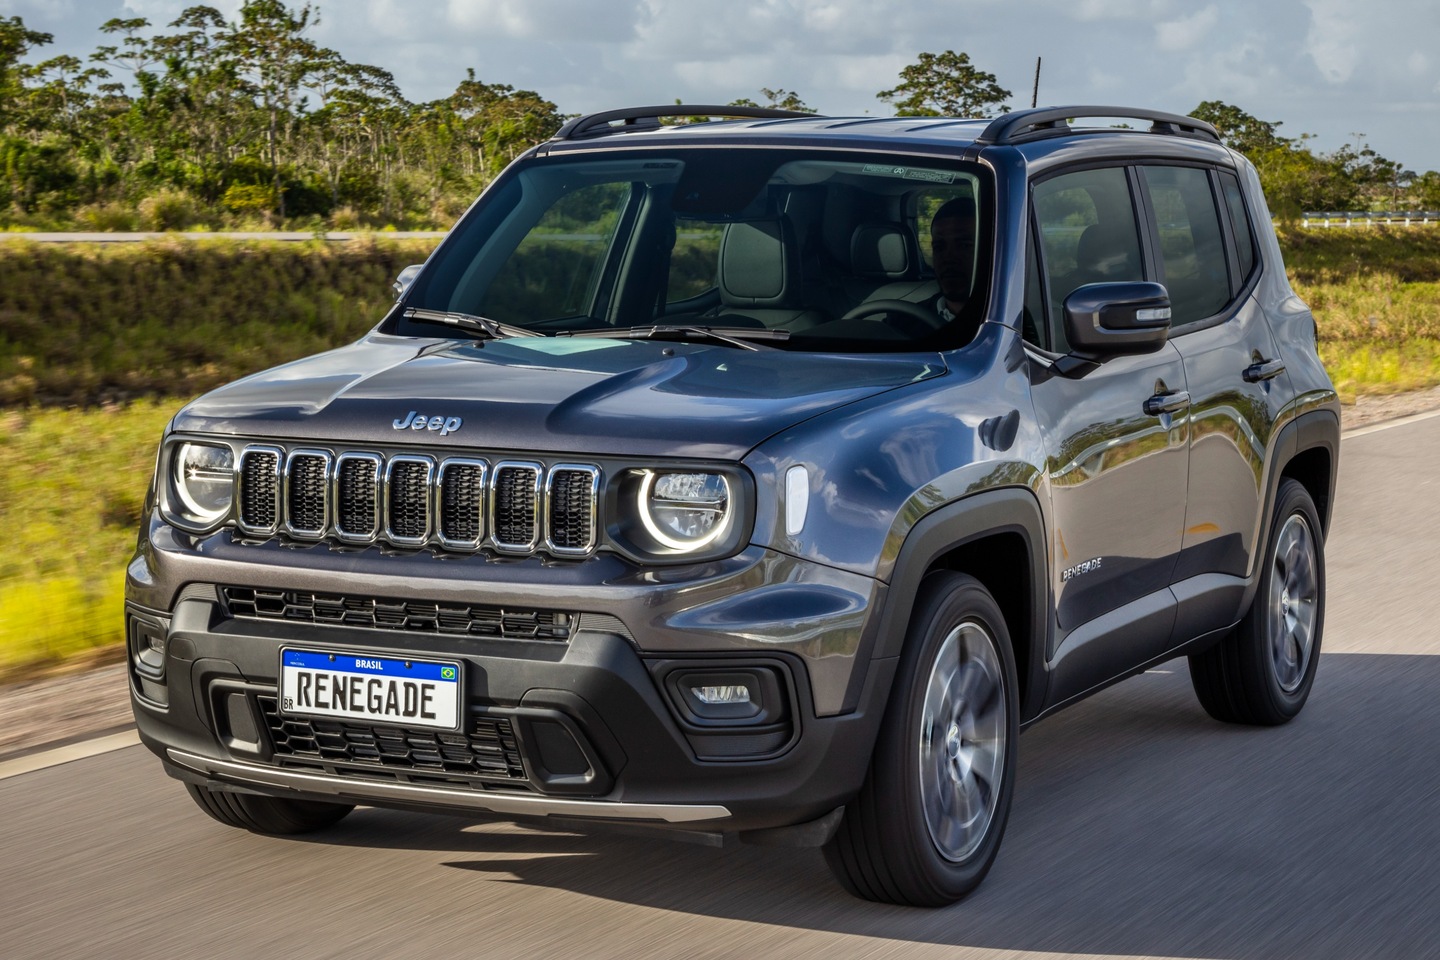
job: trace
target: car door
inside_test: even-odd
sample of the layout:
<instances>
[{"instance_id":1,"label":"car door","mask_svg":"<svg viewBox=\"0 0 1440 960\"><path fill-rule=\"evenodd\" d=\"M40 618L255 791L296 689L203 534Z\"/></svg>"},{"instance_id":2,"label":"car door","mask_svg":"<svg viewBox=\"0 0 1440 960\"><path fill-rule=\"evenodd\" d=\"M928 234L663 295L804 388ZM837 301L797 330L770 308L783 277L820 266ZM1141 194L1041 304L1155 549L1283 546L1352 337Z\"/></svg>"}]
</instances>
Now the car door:
<instances>
[{"instance_id":1,"label":"car door","mask_svg":"<svg viewBox=\"0 0 1440 960\"><path fill-rule=\"evenodd\" d=\"M1124 672L1164 650L1172 633L1175 606L1169 588L1183 532L1189 454L1183 361L1169 343L1153 354L1114 357L1079 376L1062 376L1051 363L1032 363L1032 394L1046 447L1051 527L1050 585L1055 598L1056 626L1051 642L1051 702L1065 699ZM1032 251L1028 285L1026 335L1046 341L1037 345L1049 356L1067 353L1062 302L1072 290L1087 283L1146 280L1144 245L1137 214L1135 172L1119 166L1070 172L1037 183L1032 190Z\"/></svg>"},{"instance_id":2,"label":"car door","mask_svg":"<svg viewBox=\"0 0 1440 960\"><path fill-rule=\"evenodd\" d=\"M1239 186L1233 174L1198 166L1148 165L1138 168L1157 255L1157 278L1168 287L1172 306L1172 341L1183 359L1191 402L1191 455L1183 541L1173 577L1181 611L1176 627L1176 642L1228 625L1217 621L1238 610L1246 577L1250 574L1263 517L1267 453L1283 401L1284 368L1263 313L1250 295L1256 268L1255 247Z\"/></svg>"}]
</instances>

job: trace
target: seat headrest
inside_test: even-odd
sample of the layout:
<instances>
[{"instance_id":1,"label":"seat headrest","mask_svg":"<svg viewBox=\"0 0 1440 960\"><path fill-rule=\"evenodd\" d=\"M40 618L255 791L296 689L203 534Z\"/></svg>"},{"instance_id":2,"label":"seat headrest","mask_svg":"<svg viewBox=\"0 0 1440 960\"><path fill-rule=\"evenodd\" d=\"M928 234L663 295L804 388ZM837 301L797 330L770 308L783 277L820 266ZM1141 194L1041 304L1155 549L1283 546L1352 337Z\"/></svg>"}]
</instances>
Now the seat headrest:
<instances>
[{"instance_id":1,"label":"seat headrest","mask_svg":"<svg viewBox=\"0 0 1440 960\"><path fill-rule=\"evenodd\" d=\"M785 222L780 218L733 222L726 226L719 250L719 285L722 301L731 305L765 306L781 305L795 274L794 260L796 253L788 239Z\"/></svg>"},{"instance_id":2,"label":"seat headrest","mask_svg":"<svg viewBox=\"0 0 1440 960\"><path fill-rule=\"evenodd\" d=\"M870 223L857 226L852 235L850 250L852 268L855 274L862 277L894 280L910 278L913 266L909 231L899 224L889 223Z\"/></svg>"}]
</instances>

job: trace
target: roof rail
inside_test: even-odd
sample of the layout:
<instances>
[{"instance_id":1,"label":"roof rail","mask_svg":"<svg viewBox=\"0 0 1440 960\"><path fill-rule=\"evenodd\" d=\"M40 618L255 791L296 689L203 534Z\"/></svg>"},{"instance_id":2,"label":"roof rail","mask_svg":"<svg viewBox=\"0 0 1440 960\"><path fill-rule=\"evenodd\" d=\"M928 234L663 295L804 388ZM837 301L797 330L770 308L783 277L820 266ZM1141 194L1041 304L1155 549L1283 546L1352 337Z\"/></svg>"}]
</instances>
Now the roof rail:
<instances>
[{"instance_id":1,"label":"roof rail","mask_svg":"<svg viewBox=\"0 0 1440 960\"><path fill-rule=\"evenodd\" d=\"M976 140L977 144L1012 144L1079 132L1070 126L1069 120L1080 118L1120 118L1150 121L1149 132L1219 141L1219 135L1211 124L1187 116L1130 107L1096 106L1058 106L1011 112L993 120Z\"/></svg>"},{"instance_id":2,"label":"roof rail","mask_svg":"<svg viewBox=\"0 0 1440 960\"><path fill-rule=\"evenodd\" d=\"M659 126L659 119L663 117L699 116L723 118L756 118L760 119L815 118L816 114L772 108L732 106L670 104L662 106L647 106L617 109L577 117L564 124L552 139L557 140L573 140L616 132L624 132L635 129L652 129ZM617 121L623 122L619 128L611 125Z\"/></svg>"}]
</instances>

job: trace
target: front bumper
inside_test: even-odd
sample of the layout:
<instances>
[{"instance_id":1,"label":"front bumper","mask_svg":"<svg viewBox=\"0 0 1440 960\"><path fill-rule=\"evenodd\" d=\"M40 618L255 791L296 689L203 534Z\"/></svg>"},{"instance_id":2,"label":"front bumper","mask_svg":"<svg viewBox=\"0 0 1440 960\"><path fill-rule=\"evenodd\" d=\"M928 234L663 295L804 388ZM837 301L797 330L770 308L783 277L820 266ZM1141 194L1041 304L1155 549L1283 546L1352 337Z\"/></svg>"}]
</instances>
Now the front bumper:
<instances>
[{"instance_id":1,"label":"front bumper","mask_svg":"<svg viewBox=\"0 0 1440 960\"><path fill-rule=\"evenodd\" d=\"M436 556L246 544L221 533L199 542L161 526L151 530L130 568L127 615L130 621L132 701L141 738L175 777L213 787L314 799L518 817L623 820L702 831L756 831L817 820L849 800L863 781L893 664L860 662L880 587L873 581L758 550L697 570L627 571L607 558L565 565ZM460 738L282 715L276 705L281 646L457 661L464 667ZM265 588L560 608L575 613L569 638L519 639L238 615L223 584ZM690 670L755 671L775 680L759 725L706 724L687 712L669 679Z\"/></svg>"}]
</instances>

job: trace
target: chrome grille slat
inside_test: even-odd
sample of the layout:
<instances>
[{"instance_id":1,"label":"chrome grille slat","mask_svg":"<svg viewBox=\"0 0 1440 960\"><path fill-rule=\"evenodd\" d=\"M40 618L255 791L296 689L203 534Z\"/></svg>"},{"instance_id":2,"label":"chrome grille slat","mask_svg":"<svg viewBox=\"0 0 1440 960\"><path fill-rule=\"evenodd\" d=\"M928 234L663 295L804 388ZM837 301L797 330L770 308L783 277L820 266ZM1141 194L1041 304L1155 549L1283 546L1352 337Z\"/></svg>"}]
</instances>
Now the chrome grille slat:
<instances>
[{"instance_id":1,"label":"chrome grille slat","mask_svg":"<svg viewBox=\"0 0 1440 960\"><path fill-rule=\"evenodd\" d=\"M372 542L379 536L381 524L379 492L382 475L382 461L378 455L365 453L346 453L337 458L335 470L333 498L334 502L336 534L340 539L353 542Z\"/></svg>"},{"instance_id":2,"label":"chrome grille slat","mask_svg":"<svg viewBox=\"0 0 1440 960\"><path fill-rule=\"evenodd\" d=\"M596 511L598 496L599 470L591 466L575 464L558 464L551 467L546 482L546 542L548 550L559 555L585 555L594 547L597 535L597 520Z\"/></svg>"},{"instance_id":3,"label":"chrome grille slat","mask_svg":"<svg viewBox=\"0 0 1440 960\"><path fill-rule=\"evenodd\" d=\"M441 464L439 477L438 536L442 544L451 548L477 548L484 535L485 484L488 465L483 461L451 458Z\"/></svg>"},{"instance_id":4,"label":"chrome grille slat","mask_svg":"<svg viewBox=\"0 0 1440 960\"><path fill-rule=\"evenodd\" d=\"M428 457L402 455L391 458L386 468L385 481L386 536L391 542L404 546L423 546L428 539L431 529L431 478L435 463Z\"/></svg>"},{"instance_id":5,"label":"chrome grille slat","mask_svg":"<svg viewBox=\"0 0 1440 960\"><path fill-rule=\"evenodd\" d=\"M541 495L542 466L536 463L520 462L501 462L496 465L491 483L490 536L497 549L507 552L531 553L538 545L540 538L539 506Z\"/></svg>"},{"instance_id":6,"label":"chrome grille slat","mask_svg":"<svg viewBox=\"0 0 1440 960\"><path fill-rule=\"evenodd\" d=\"M283 485L284 489L285 529L290 535L304 539L320 539L326 534L329 524L329 472L331 457L327 451L298 449L291 451L286 460Z\"/></svg>"},{"instance_id":7,"label":"chrome grille slat","mask_svg":"<svg viewBox=\"0 0 1440 960\"><path fill-rule=\"evenodd\" d=\"M278 530L280 515L281 465L284 458L284 452L274 447L252 446L243 450L239 463L239 493L236 499L238 510L237 523L242 532L259 535L272 535Z\"/></svg>"},{"instance_id":8,"label":"chrome grille slat","mask_svg":"<svg viewBox=\"0 0 1440 960\"><path fill-rule=\"evenodd\" d=\"M601 470L595 465L456 457L440 458L418 454L275 446L251 444L243 448L236 469L235 521L240 533L252 537L286 536L309 542L328 540L363 546L385 542L401 548L436 547L463 553L491 549L508 555L527 555L543 550L559 558L588 557L599 546Z\"/></svg>"}]
</instances>

